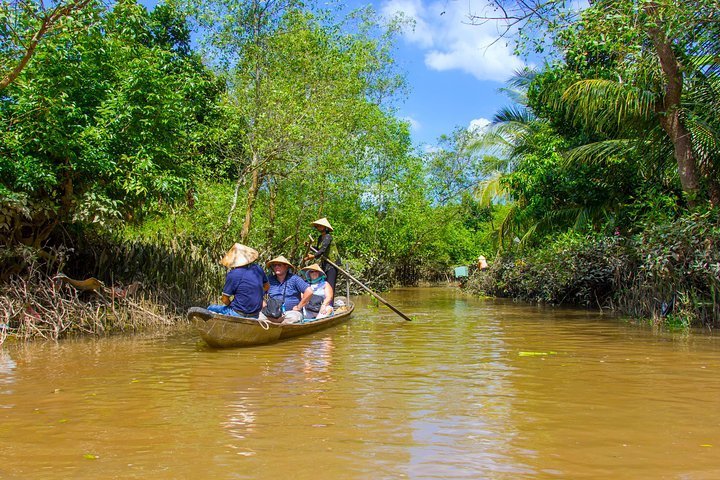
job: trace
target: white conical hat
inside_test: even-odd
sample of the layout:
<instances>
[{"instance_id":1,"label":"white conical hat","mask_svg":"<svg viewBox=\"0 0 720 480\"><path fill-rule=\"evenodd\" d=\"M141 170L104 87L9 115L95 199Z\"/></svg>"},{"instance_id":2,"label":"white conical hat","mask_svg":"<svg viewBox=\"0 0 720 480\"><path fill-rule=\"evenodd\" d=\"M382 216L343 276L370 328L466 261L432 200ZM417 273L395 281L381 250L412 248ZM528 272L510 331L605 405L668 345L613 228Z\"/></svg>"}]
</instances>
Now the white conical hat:
<instances>
[{"instance_id":1,"label":"white conical hat","mask_svg":"<svg viewBox=\"0 0 720 480\"><path fill-rule=\"evenodd\" d=\"M328 220L326 217L317 220L311 223L311 225L315 226L317 225L322 226L327 228L328 230L333 231L333 229Z\"/></svg>"},{"instance_id":2,"label":"white conical hat","mask_svg":"<svg viewBox=\"0 0 720 480\"><path fill-rule=\"evenodd\" d=\"M228 268L234 268L247 265L253 262L258 258L259 254L256 250L236 242L220 261L220 264Z\"/></svg>"},{"instance_id":3,"label":"white conical hat","mask_svg":"<svg viewBox=\"0 0 720 480\"><path fill-rule=\"evenodd\" d=\"M323 275L325 275L325 273L317 263L312 263L314 264L302 268L302 270L310 271L310 270L319 272L320 273Z\"/></svg>"},{"instance_id":4,"label":"white conical hat","mask_svg":"<svg viewBox=\"0 0 720 480\"><path fill-rule=\"evenodd\" d=\"M284 256L280 255L280 256L274 258L266 262L266 265L269 269L272 264L283 264L287 265L291 268L295 269L295 266L287 260Z\"/></svg>"}]
</instances>

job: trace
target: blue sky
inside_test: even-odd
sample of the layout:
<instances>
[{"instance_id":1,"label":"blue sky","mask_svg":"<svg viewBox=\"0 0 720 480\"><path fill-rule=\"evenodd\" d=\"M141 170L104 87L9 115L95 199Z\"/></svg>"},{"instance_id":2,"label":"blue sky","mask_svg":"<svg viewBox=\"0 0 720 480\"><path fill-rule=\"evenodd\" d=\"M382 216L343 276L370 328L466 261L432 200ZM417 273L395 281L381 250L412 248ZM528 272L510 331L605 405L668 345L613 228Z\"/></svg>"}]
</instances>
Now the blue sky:
<instances>
[{"instance_id":1,"label":"blue sky","mask_svg":"<svg viewBox=\"0 0 720 480\"><path fill-rule=\"evenodd\" d=\"M373 1L353 0L352 4L359 6L371 3L379 13L388 18L399 12L415 21L415 28L405 30L399 43L397 59L407 74L410 91L407 99L400 107L400 116L411 123L413 142L418 146L428 148L435 144L440 135L450 133L457 127L467 127L486 124L500 107L510 104L510 100L498 90L513 73L524 66L524 62L512 53L512 46L505 41L498 41L497 27L493 25L468 25L469 8L483 5L482 0L377 0Z\"/></svg>"}]
</instances>

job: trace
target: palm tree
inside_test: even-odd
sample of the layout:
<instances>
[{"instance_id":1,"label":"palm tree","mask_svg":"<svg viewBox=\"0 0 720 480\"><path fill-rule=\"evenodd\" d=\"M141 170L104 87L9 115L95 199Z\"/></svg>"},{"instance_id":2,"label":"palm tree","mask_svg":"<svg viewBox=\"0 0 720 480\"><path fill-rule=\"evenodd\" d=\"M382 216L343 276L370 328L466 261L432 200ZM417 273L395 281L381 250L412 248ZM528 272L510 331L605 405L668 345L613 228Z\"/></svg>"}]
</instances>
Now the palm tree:
<instances>
[{"instance_id":1,"label":"palm tree","mask_svg":"<svg viewBox=\"0 0 720 480\"><path fill-rule=\"evenodd\" d=\"M528 68L517 73L508 83L510 88L504 89L517 103L513 106L504 108L497 112L489 130L481 140L482 147L494 151L496 160L492 165L494 169L478 187L476 196L481 205L487 205L495 201L511 201L512 205L497 230L498 240L501 248L509 238L519 239L521 244L553 231L568 229L584 230L592 226L596 228L613 216L615 198L608 196L598 202L598 198L583 198L581 193L574 198L556 198L548 201L548 209L539 209L533 205L537 200L526 196L513 180L524 175L523 171L533 169L538 157L546 159L558 158L566 152L568 142L567 137L577 143L573 137L580 136L577 128L562 135L549 120L538 116L528 104L527 92L532 83L541 73ZM584 172L576 172L572 164L554 165L550 161L551 171L565 178L583 176ZM549 97L552 92L558 98L563 91L559 89L551 89L551 92L545 92ZM562 104L553 104L556 109L562 108Z\"/></svg>"}]
</instances>

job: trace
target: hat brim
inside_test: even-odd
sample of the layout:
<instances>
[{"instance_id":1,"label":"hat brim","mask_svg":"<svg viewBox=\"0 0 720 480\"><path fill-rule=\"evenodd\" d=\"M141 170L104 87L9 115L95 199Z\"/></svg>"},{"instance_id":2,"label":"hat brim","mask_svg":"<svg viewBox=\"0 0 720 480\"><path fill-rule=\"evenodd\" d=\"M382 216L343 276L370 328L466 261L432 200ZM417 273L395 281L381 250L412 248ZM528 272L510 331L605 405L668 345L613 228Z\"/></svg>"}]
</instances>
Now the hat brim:
<instances>
[{"instance_id":1,"label":"hat brim","mask_svg":"<svg viewBox=\"0 0 720 480\"><path fill-rule=\"evenodd\" d=\"M302 268L303 271L305 271L309 272L314 271L320 273L321 275L325 275L325 272L316 264L315 264Z\"/></svg>"},{"instance_id":2,"label":"hat brim","mask_svg":"<svg viewBox=\"0 0 720 480\"><path fill-rule=\"evenodd\" d=\"M276 264L285 265L289 267L289 268L296 269L296 267L292 264L288 262L276 260L271 260L265 263L267 268L272 268L272 265Z\"/></svg>"}]
</instances>

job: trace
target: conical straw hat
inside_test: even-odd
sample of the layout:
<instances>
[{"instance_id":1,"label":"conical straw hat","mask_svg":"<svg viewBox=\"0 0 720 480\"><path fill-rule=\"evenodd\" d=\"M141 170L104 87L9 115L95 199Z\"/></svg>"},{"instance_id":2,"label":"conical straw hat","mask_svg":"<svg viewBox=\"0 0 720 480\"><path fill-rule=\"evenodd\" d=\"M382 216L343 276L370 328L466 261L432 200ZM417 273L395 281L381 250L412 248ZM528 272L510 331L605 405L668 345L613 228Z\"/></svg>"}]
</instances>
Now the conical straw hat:
<instances>
[{"instance_id":1,"label":"conical straw hat","mask_svg":"<svg viewBox=\"0 0 720 480\"><path fill-rule=\"evenodd\" d=\"M301 270L309 270L316 271L322 274L323 275L325 275L325 273L316 262L313 264L305 267Z\"/></svg>"},{"instance_id":2,"label":"conical straw hat","mask_svg":"<svg viewBox=\"0 0 720 480\"><path fill-rule=\"evenodd\" d=\"M325 227L330 231L334 231L328 220L326 217L317 220L311 223L312 227L317 225Z\"/></svg>"},{"instance_id":3,"label":"conical straw hat","mask_svg":"<svg viewBox=\"0 0 720 480\"><path fill-rule=\"evenodd\" d=\"M253 262L258 258L259 254L256 250L236 242L220 261L220 264L228 268L234 268L247 265Z\"/></svg>"},{"instance_id":4,"label":"conical straw hat","mask_svg":"<svg viewBox=\"0 0 720 480\"><path fill-rule=\"evenodd\" d=\"M269 269L273 263L274 265L275 263L288 265L291 268L295 269L295 266L287 260L284 256L280 255L280 256L274 258L266 262L266 265Z\"/></svg>"}]
</instances>

